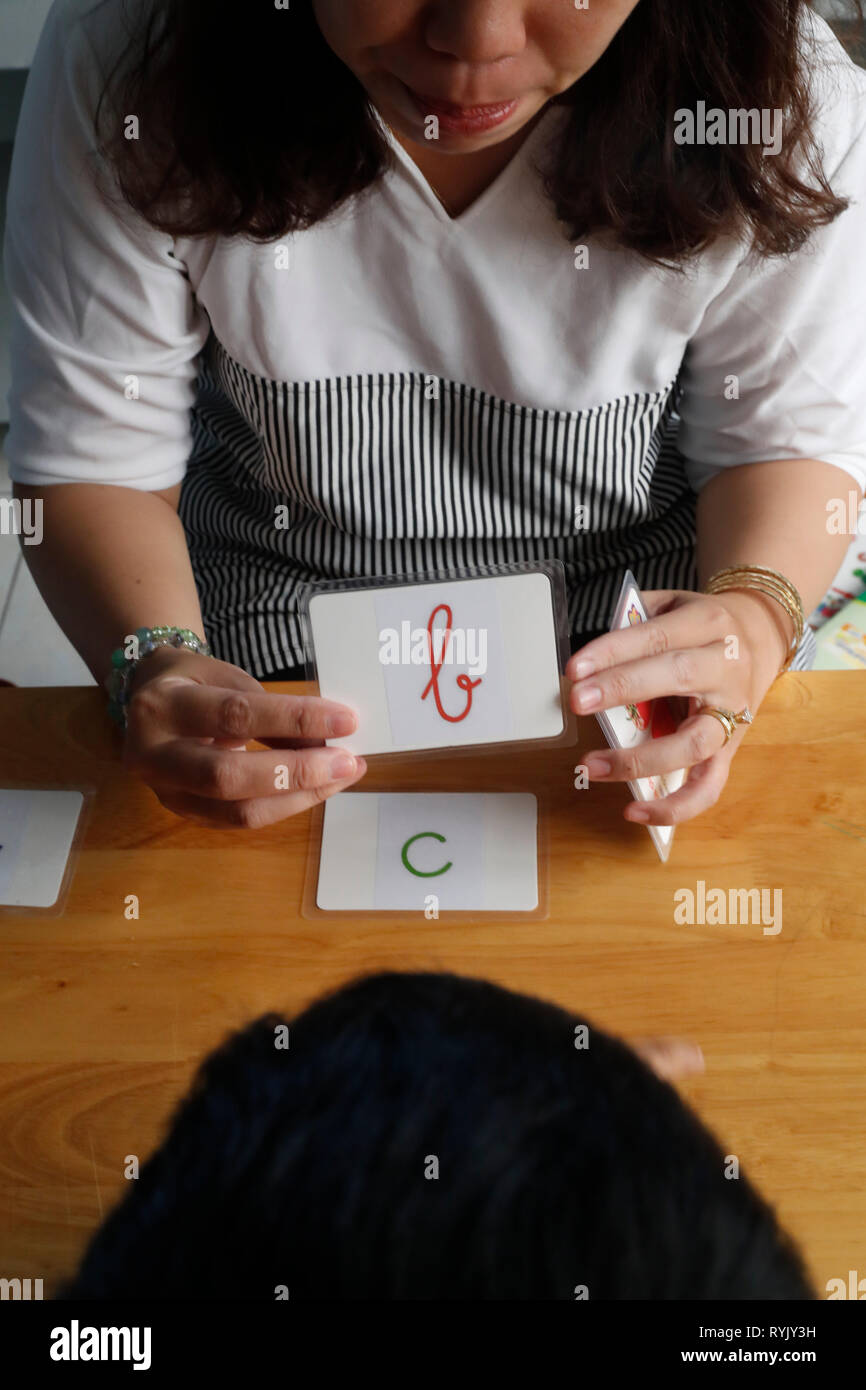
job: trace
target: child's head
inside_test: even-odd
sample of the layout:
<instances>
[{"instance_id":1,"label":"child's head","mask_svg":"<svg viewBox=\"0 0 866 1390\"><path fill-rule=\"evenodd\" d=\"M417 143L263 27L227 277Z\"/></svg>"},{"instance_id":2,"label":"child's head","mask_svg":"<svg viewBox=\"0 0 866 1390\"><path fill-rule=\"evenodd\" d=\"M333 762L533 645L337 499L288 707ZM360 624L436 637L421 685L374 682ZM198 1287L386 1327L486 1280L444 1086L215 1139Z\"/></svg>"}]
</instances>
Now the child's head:
<instances>
[{"instance_id":1,"label":"child's head","mask_svg":"<svg viewBox=\"0 0 866 1390\"><path fill-rule=\"evenodd\" d=\"M729 1178L720 1146L674 1092L626 1045L553 1005L485 982L442 974L382 974L357 981L310 1007L290 1023L271 1015L252 1024L207 1058L165 1141L95 1237L78 1274L60 1296L274 1299L282 1287L293 1300L308 1298L800 1299L813 1297L800 1258L747 1178Z\"/></svg>"}]
</instances>

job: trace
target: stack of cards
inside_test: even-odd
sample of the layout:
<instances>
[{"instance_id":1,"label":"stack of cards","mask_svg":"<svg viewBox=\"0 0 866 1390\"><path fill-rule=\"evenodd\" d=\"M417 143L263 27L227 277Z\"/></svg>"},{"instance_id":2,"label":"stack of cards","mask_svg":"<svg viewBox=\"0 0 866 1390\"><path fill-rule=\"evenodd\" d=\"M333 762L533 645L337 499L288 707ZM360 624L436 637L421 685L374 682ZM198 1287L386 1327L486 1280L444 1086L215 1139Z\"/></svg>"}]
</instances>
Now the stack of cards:
<instances>
[{"instance_id":1,"label":"stack of cards","mask_svg":"<svg viewBox=\"0 0 866 1390\"><path fill-rule=\"evenodd\" d=\"M363 756L535 740L555 740L566 729L554 597L550 575L537 571L489 577L315 592L308 602L307 616L321 696L351 706L359 716L358 732L338 743Z\"/></svg>"},{"instance_id":2,"label":"stack of cards","mask_svg":"<svg viewBox=\"0 0 866 1390\"><path fill-rule=\"evenodd\" d=\"M623 706L598 713L597 718L610 746L619 749L631 749L676 731L676 722L669 701L663 698L627 706ZM646 622L648 617L638 588L632 573L627 571L611 626L612 631ZM634 798L643 801L651 801L670 795L681 787L686 777L686 768L672 773L636 779L628 784ZM663 862L669 855L674 833L674 826L648 826L649 833Z\"/></svg>"}]
</instances>

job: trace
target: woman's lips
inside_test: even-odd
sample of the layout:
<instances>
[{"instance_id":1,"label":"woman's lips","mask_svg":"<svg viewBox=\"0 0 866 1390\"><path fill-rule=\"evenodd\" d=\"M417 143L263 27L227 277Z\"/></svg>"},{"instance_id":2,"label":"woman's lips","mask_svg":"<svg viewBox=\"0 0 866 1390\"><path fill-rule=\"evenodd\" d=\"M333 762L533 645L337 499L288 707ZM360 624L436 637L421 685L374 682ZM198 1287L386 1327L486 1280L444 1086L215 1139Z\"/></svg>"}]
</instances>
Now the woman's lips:
<instances>
[{"instance_id":1,"label":"woman's lips","mask_svg":"<svg viewBox=\"0 0 866 1390\"><path fill-rule=\"evenodd\" d=\"M519 101L514 99L493 104L465 107L418 93L407 86L407 91L421 114L425 116L435 115L442 129L456 133L475 133L494 128L508 120L518 107Z\"/></svg>"}]
</instances>

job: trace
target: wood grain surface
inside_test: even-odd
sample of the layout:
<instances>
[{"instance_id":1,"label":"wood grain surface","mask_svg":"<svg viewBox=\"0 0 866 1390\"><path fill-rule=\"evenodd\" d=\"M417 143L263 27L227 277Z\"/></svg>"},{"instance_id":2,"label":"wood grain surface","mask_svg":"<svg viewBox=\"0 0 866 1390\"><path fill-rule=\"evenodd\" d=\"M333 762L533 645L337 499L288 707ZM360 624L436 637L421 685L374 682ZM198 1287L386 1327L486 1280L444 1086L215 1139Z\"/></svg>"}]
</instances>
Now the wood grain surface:
<instances>
[{"instance_id":1,"label":"wood grain surface","mask_svg":"<svg viewBox=\"0 0 866 1390\"><path fill-rule=\"evenodd\" d=\"M47 1291L73 1268L93 1227L122 1193L124 1158L151 1152L200 1059L228 1032L271 1008L291 1015L322 992L360 973L383 968L448 968L549 998L624 1036L673 1032L701 1043L707 1072L681 1089L769 1198L804 1249L820 1293L828 1280L866 1269L866 686L858 673L787 674L771 692L735 761L727 791L717 808L678 830L669 863L661 866L645 830L621 820L627 792L614 786L575 791L572 770L582 751L600 744L594 721L582 721L579 747L372 766L362 790L532 790L539 796L546 841L548 917L498 921L483 914L308 917L301 912L313 836L310 813L260 832L210 830L179 821L119 765L120 740L93 689L0 690L0 785L84 787L94 793L65 909L54 917L0 912L0 1277L44 1278ZM674 892L702 881L709 887L782 889L783 927L774 937L755 924L684 926L674 921ZM129 893L140 897L140 920L123 915Z\"/></svg>"}]
</instances>

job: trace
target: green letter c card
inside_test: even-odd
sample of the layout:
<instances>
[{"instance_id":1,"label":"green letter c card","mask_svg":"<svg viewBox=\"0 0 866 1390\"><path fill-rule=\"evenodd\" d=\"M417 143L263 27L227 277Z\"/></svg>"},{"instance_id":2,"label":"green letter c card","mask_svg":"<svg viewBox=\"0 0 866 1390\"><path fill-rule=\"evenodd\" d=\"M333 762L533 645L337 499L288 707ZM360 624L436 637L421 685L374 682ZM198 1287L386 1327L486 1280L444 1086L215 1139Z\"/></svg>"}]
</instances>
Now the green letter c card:
<instances>
[{"instance_id":1,"label":"green letter c card","mask_svg":"<svg viewBox=\"0 0 866 1390\"><path fill-rule=\"evenodd\" d=\"M344 793L326 801L316 903L322 911L374 910L423 912L431 894L435 894L440 911L534 911L538 905L537 802L532 794L454 793Z\"/></svg>"}]
</instances>

